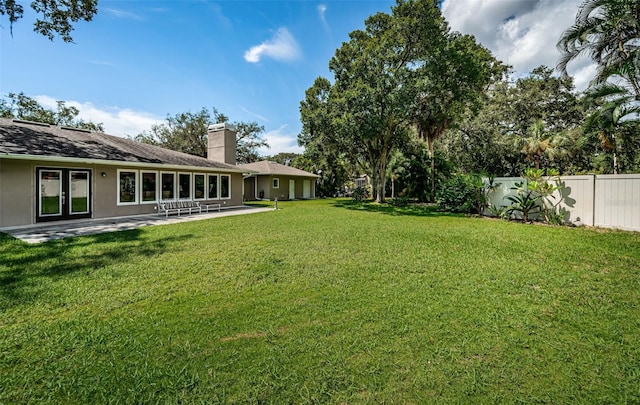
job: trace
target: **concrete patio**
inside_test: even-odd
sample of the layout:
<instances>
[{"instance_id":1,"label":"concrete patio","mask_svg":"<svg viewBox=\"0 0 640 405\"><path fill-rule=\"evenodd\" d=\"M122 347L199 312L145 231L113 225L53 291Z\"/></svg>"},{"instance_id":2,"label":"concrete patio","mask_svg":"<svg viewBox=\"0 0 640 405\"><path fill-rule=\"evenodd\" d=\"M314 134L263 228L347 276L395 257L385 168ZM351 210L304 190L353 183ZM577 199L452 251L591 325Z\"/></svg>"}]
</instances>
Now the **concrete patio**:
<instances>
[{"instance_id":1,"label":"concrete patio","mask_svg":"<svg viewBox=\"0 0 640 405\"><path fill-rule=\"evenodd\" d=\"M155 214L138 216L97 219L91 219L40 224L23 227L13 227L0 229L3 232L28 243L40 243L62 238L89 235L135 229L146 226L161 225L201 220L228 216L252 214L261 212L272 211L273 207L261 208L242 206L243 207L225 209L219 212L200 213L188 215L173 215L166 217Z\"/></svg>"}]
</instances>

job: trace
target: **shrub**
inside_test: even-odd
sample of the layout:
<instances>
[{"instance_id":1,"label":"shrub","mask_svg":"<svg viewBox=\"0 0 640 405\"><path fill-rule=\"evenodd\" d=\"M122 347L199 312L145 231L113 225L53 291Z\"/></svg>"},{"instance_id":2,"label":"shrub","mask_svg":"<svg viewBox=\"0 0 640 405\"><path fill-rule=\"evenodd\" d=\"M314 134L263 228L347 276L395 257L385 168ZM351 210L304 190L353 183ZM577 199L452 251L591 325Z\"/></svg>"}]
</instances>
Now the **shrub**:
<instances>
[{"instance_id":1,"label":"shrub","mask_svg":"<svg viewBox=\"0 0 640 405\"><path fill-rule=\"evenodd\" d=\"M541 213L544 221L549 224L558 225L564 224L567 211L558 205L564 200L564 194L561 192L564 186L555 170L548 170L548 178L543 177L544 170L531 168L526 170L523 176L526 180L515 184L517 185L513 189L517 191L517 195L506 198L513 203L507 209L510 214L514 212L520 212L524 221L528 223L531 214ZM560 191L560 198L556 199L554 195L555 191Z\"/></svg>"},{"instance_id":2,"label":"shrub","mask_svg":"<svg viewBox=\"0 0 640 405\"><path fill-rule=\"evenodd\" d=\"M352 197L354 201L363 201L369 198L370 197L369 190L367 187L358 187L352 192Z\"/></svg>"},{"instance_id":3,"label":"shrub","mask_svg":"<svg viewBox=\"0 0 640 405\"><path fill-rule=\"evenodd\" d=\"M501 219L508 219L509 217L508 207L504 206L502 206L490 205L488 208L490 215L493 216L497 217Z\"/></svg>"},{"instance_id":4,"label":"shrub","mask_svg":"<svg viewBox=\"0 0 640 405\"><path fill-rule=\"evenodd\" d=\"M456 212L473 213L481 214L487 206L487 187L479 175L456 175L440 185L436 195L436 201L441 210Z\"/></svg>"},{"instance_id":5,"label":"shrub","mask_svg":"<svg viewBox=\"0 0 640 405\"><path fill-rule=\"evenodd\" d=\"M519 212L522 214L522 218L525 222L529 222L531 214L537 213L541 211L540 200L540 196L530 189L523 185L524 182L516 183L517 194L506 198L512 203L507 210L510 215L514 212Z\"/></svg>"},{"instance_id":6,"label":"shrub","mask_svg":"<svg viewBox=\"0 0 640 405\"><path fill-rule=\"evenodd\" d=\"M409 204L409 200L410 201L408 197L397 197L392 199L391 200L391 205L398 207L405 207Z\"/></svg>"}]
</instances>

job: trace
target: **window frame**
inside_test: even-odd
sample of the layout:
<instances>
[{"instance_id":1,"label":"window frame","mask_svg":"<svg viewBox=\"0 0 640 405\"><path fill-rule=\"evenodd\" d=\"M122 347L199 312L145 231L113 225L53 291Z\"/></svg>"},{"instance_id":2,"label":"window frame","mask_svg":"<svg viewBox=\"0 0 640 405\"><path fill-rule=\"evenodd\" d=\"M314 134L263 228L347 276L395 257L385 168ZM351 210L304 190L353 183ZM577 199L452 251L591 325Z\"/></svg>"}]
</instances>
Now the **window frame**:
<instances>
[{"instance_id":1,"label":"window frame","mask_svg":"<svg viewBox=\"0 0 640 405\"><path fill-rule=\"evenodd\" d=\"M224 200L230 199L232 198L231 183L231 175L229 174L220 174L219 177L219 199ZM227 176L228 180L228 189L227 191L229 196L225 197L222 194L222 178Z\"/></svg>"},{"instance_id":2,"label":"window frame","mask_svg":"<svg viewBox=\"0 0 640 405\"><path fill-rule=\"evenodd\" d=\"M158 202L161 192L160 188L161 178L158 171L148 170L140 170L140 204L153 204ZM144 186L144 174L155 174L155 191L154 189L155 196L155 200L144 200L144 195L145 191Z\"/></svg>"},{"instance_id":3,"label":"window frame","mask_svg":"<svg viewBox=\"0 0 640 405\"><path fill-rule=\"evenodd\" d=\"M160 190L159 201L170 201L177 200L176 195L176 181L177 177L176 172L168 171L161 171L160 173L159 192ZM169 198L164 198L164 188L163 175L166 175L164 174L169 174L173 175L172 188L172 192L173 196Z\"/></svg>"},{"instance_id":4,"label":"window frame","mask_svg":"<svg viewBox=\"0 0 640 405\"><path fill-rule=\"evenodd\" d=\"M125 206L138 205L140 200L139 195L139 171L130 169L117 169L117 174L116 178L117 186L117 206ZM122 190L121 185L122 179L121 177L123 173L132 173L134 176L133 193L134 201L121 201L122 194Z\"/></svg>"},{"instance_id":5,"label":"window frame","mask_svg":"<svg viewBox=\"0 0 640 405\"><path fill-rule=\"evenodd\" d=\"M192 173L192 192L193 190L192 196L194 201L206 200L207 194L208 183L207 182L207 175L204 173ZM198 198L197 196L196 183L196 177L198 176L203 176L204 180L203 181L203 193L202 197Z\"/></svg>"},{"instance_id":6,"label":"window frame","mask_svg":"<svg viewBox=\"0 0 640 405\"><path fill-rule=\"evenodd\" d=\"M206 191L207 199L210 200L219 200L220 198L220 175L216 173L208 173L207 176ZM210 183L211 178L215 178L216 189L216 193L214 196L210 195L210 187L211 181Z\"/></svg>"},{"instance_id":7,"label":"window frame","mask_svg":"<svg viewBox=\"0 0 640 405\"><path fill-rule=\"evenodd\" d=\"M192 196L193 176L191 172L178 172L177 175L178 182L176 183L177 187L177 192L176 199L179 200L192 200ZM189 187L189 192L187 197L182 197L181 194L181 187L182 185L181 180L181 176L188 176L189 178L187 183Z\"/></svg>"},{"instance_id":8,"label":"window frame","mask_svg":"<svg viewBox=\"0 0 640 405\"><path fill-rule=\"evenodd\" d=\"M69 200L68 211L69 209L68 215L76 215L89 214L91 211L91 184L92 178L90 171L84 170L70 169L68 174L69 190L70 195L68 196ZM73 177L74 173L82 173L87 175L86 183L84 189L85 198L87 206L85 211L73 211Z\"/></svg>"},{"instance_id":9,"label":"window frame","mask_svg":"<svg viewBox=\"0 0 640 405\"><path fill-rule=\"evenodd\" d=\"M272 178L272 188L275 189L279 189L280 181L280 179L278 178Z\"/></svg>"},{"instance_id":10,"label":"window frame","mask_svg":"<svg viewBox=\"0 0 640 405\"><path fill-rule=\"evenodd\" d=\"M39 170L37 175L38 177L38 211L38 217L44 217L59 216L64 215L64 208L62 203L63 183L63 170L60 168L44 168ZM43 184L42 174L43 172L57 172L58 176L58 185L57 189L58 193L58 206L59 212L53 213L44 213L43 209L45 205L43 202L43 194L42 190L47 187Z\"/></svg>"}]
</instances>

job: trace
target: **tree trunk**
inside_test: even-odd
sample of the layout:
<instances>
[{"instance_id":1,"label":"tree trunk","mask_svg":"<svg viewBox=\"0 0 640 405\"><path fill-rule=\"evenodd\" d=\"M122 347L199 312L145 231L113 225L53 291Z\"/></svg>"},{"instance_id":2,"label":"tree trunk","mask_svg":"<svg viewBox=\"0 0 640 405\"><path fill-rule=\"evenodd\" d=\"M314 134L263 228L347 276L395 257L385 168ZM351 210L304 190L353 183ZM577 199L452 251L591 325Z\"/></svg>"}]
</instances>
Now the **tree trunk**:
<instances>
[{"instance_id":1,"label":"tree trunk","mask_svg":"<svg viewBox=\"0 0 640 405\"><path fill-rule=\"evenodd\" d=\"M386 178L385 174L386 170L386 163L382 160L378 162L376 170L374 175L377 181L376 192L376 196L375 200L377 203L381 203L385 202L385 182Z\"/></svg>"},{"instance_id":2,"label":"tree trunk","mask_svg":"<svg viewBox=\"0 0 640 405\"><path fill-rule=\"evenodd\" d=\"M428 136L427 139L431 170L431 183L430 198L430 202L435 202L435 171L434 148L434 139L430 136Z\"/></svg>"},{"instance_id":3,"label":"tree trunk","mask_svg":"<svg viewBox=\"0 0 640 405\"><path fill-rule=\"evenodd\" d=\"M392 199L395 198L395 191L394 178L392 174L391 179L391 197Z\"/></svg>"}]
</instances>

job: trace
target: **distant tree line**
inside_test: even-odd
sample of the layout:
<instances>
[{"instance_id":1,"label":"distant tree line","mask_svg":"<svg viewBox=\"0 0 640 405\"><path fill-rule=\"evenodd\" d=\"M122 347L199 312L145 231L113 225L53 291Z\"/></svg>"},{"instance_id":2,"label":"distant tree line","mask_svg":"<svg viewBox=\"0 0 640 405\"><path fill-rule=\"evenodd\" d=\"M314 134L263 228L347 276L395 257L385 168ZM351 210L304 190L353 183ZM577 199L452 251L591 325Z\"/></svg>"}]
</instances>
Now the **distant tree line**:
<instances>
[{"instance_id":1,"label":"distant tree line","mask_svg":"<svg viewBox=\"0 0 640 405\"><path fill-rule=\"evenodd\" d=\"M195 113L189 112L179 113L173 116L168 115L164 123L152 125L151 129L134 136L135 140L206 158L208 145L207 135L209 124L228 122L230 118L213 107L210 112L206 107ZM259 149L269 147L268 143L261 136L265 127L255 122L234 121L233 125L237 128L236 139L236 159L238 164L249 163L260 160Z\"/></svg>"},{"instance_id":2,"label":"distant tree line","mask_svg":"<svg viewBox=\"0 0 640 405\"><path fill-rule=\"evenodd\" d=\"M0 117L47 123L53 125L84 129L96 132L103 132L104 128L102 123L95 123L91 121L85 121L78 118L79 111L76 107L68 106L64 101L56 100L56 110L43 106L34 99L22 93L9 93L6 97L0 98Z\"/></svg>"},{"instance_id":3,"label":"distant tree line","mask_svg":"<svg viewBox=\"0 0 640 405\"><path fill-rule=\"evenodd\" d=\"M165 122L153 125L148 131L144 131L131 138L138 141L206 158L208 145L207 134L209 125L229 121L228 117L213 108L210 112L206 107L195 113L189 112L180 113L173 116L168 115ZM79 110L75 107L69 106L63 101L56 101L56 110L45 107L32 98L22 93L9 93L6 97L0 98L0 117L47 123L53 125L84 129L96 132L105 132L103 123L96 123L78 118ZM255 122L247 122L237 121L233 123L237 130L236 138L237 146L237 164L250 163L261 159L258 149L270 147L261 136L265 128Z\"/></svg>"},{"instance_id":4,"label":"distant tree line","mask_svg":"<svg viewBox=\"0 0 640 405\"><path fill-rule=\"evenodd\" d=\"M627 173L640 171L640 46L640 0L585 0L578 8L574 24L565 31L556 44L562 55L556 67L561 76L555 76L551 67L539 66L526 76L514 79L506 66L471 36L451 31L439 8L440 0L397 0L390 14L378 13L366 19L364 29L353 31L328 63L334 80L318 77L300 102L302 129L297 142L306 149L300 156L276 155L270 158L320 175L317 195L336 195L353 178L366 173L372 180L375 201L383 201L388 194L433 201L437 185L456 173L516 176L530 167L567 174L594 173ZM212 123L227 121L227 117L215 109L168 115L166 121L135 136L137 140L201 156L206 154L206 128ZM42 16L35 21L35 31L53 40L57 36L70 43L73 24L81 20L90 21L97 11L97 0L62 1L36 0L30 6ZM0 101L0 116L103 131L103 125L77 119L79 111L59 100L55 110L43 107L22 93L11 93ZM238 162L243 163L260 159L257 149L268 146L261 136L265 128L254 122L234 122L238 129ZM598 69L586 92L577 93L566 67L582 56L591 58ZM0 14L8 17L11 28L25 12L19 1L0 1Z\"/></svg>"},{"instance_id":5,"label":"distant tree line","mask_svg":"<svg viewBox=\"0 0 640 405\"><path fill-rule=\"evenodd\" d=\"M558 47L563 55L558 64L559 77L549 67L539 66L524 77L514 79L506 66L472 38L450 30L439 9L437 0L398 0L389 14L379 13L365 20L365 29L354 31L328 64L335 77L331 81L320 76L309 89L300 104L302 130L298 138L306 153L297 160L322 173L322 181L338 190L342 183L328 181L334 174L341 173L343 180L367 173L372 180L375 200L380 201L392 193L425 200L433 200L437 183L444 181L452 173L481 173L486 175L519 176L528 168L552 169L564 174L640 172L640 129L637 122L640 109L640 55L638 46L640 27L640 2L633 0L585 0L578 10L575 23L559 38ZM566 69L568 64L582 55L590 57L598 67L597 73L586 92L577 93Z\"/></svg>"}]
</instances>

